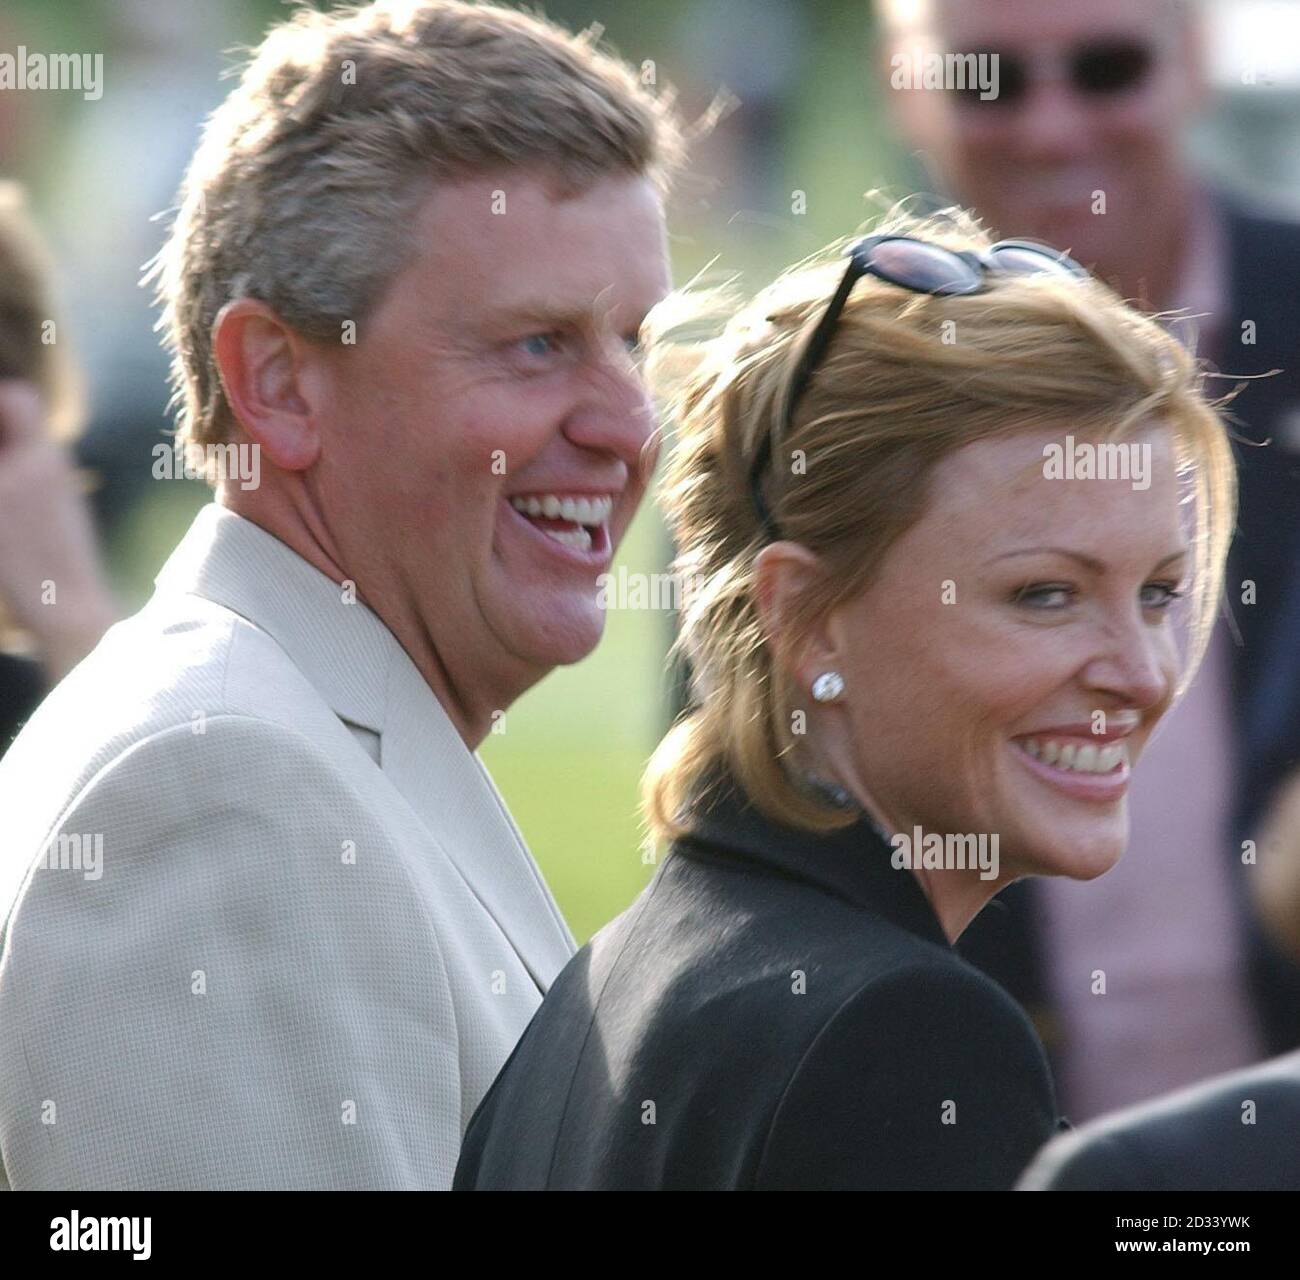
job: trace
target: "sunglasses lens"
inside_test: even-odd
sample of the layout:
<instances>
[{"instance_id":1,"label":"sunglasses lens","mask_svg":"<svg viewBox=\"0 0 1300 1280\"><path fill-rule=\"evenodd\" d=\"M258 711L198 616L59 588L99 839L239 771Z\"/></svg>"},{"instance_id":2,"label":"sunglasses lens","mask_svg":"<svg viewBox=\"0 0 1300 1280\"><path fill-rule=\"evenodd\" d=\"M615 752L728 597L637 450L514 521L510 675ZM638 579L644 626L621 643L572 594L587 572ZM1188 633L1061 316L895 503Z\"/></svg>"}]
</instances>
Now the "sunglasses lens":
<instances>
[{"instance_id":1,"label":"sunglasses lens","mask_svg":"<svg viewBox=\"0 0 1300 1280\"><path fill-rule=\"evenodd\" d=\"M1107 42L1084 46L1072 58L1073 81L1081 92L1096 95L1107 95L1123 92L1135 87L1145 79L1154 64L1153 52L1148 46L1127 42Z\"/></svg>"},{"instance_id":2,"label":"sunglasses lens","mask_svg":"<svg viewBox=\"0 0 1300 1280\"><path fill-rule=\"evenodd\" d=\"M882 241L871 249L870 262L875 272L895 284L912 290L935 294L968 292L979 287L983 281L977 269L942 247L900 238Z\"/></svg>"},{"instance_id":3,"label":"sunglasses lens","mask_svg":"<svg viewBox=\"0 0 1300 1280\"><path fill-rule=\"evenodd\" d=\"M973 109L985 109L1017 105L1025 96L1029 87L1029 75L1026 63L1021 57L989 51L976 54L976 66L996 68L992 76L992 89L995 96L986 96L986 91L978 82L979 76L967 76L965 85L952 94L963 104Z\"/></svg>"},{"instance_id":4,"label":"sunglasses lens","mask_svg":"<svg viewBox=\"0 0 1300 1280\"><path fill-rule=\"evenodd\" d=\"M1001 271L1013 274L1053 274L1068 277L1078 277L1087 273L1068 256L1049 249L1039 249L1026 245L1008 245L994 248L991 252L991 256Z\"/></svg>"}]
</instances>

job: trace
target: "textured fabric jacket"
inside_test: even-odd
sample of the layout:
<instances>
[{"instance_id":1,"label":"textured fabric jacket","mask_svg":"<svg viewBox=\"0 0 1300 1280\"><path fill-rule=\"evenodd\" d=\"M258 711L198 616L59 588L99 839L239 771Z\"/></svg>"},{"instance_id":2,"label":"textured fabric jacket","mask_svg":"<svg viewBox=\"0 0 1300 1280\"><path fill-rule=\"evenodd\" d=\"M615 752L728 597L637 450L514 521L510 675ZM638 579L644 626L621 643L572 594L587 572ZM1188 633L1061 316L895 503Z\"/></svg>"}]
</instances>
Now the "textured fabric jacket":
<instances>
[{"instance_id":1,"label":"textured fabric jacket","mask_svg":"<svg viewBox=\"0 0 1300 1280\"><path fill-rule=\"evenodd\" d=\"M890 866L891 848L866 820L826 838L771 823L724 781L686 838L676 842L642 896L568 963L469 1127L455 1183L464 1189L1010 1188L1032 1156L1060 1125L1045 1055L1026 1016L1002 989L953 953L913 872Z\"/></svg>"},{"instance_id":2,"label":"textured fabric jacket","mask_svg":"<svg viewBox=\"0 0 1300 1280\"><path fill-rule=\"evenodd\" d=\"M13 1188L447 1188L465 1124L575 944L481 762L468 750L405 652L375 615L259 526L215 505L205 508L161 573L147 608L116 627L44 702L0 764L0 912L7 912L0 955L0 1157Z\"/></svg>"}]
</instances>

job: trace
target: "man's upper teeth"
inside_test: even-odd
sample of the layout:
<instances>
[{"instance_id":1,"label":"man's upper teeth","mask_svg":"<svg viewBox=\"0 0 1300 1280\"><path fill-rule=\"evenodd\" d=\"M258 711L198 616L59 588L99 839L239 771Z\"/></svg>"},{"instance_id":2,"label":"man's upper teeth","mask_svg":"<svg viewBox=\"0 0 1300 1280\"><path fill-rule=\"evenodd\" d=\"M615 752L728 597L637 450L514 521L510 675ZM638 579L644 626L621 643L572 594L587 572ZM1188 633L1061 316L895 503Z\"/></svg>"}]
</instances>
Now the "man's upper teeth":
<instances>
[{"instance_id":1,"label":"man's upper teeth","mask_svg":"<svg viewBox=\"0 0 1300 1280\"><path fill-rule=\"evenodd\" d=\"M1127 745L1122 741L1100 746L1094 743L1079 744L1048 739L1027 738L1022 740L1024 750L1032 757L1060 769L1096 773L1109 773L1123 761L1127 761Z\"/></svg>"},{"instance_id":2,"label":"man's upper teeth","mask_svg":"<svg viewBox=\"0 0 1300 1280\"><path fill-rule=\"evenodd\" d=\"M569 497L553 494L511 497L511 505L525 515L564 519L580 525L592 526L604 524L612 511L613 501L611 497Z\"/></svg>"}]
</instances>

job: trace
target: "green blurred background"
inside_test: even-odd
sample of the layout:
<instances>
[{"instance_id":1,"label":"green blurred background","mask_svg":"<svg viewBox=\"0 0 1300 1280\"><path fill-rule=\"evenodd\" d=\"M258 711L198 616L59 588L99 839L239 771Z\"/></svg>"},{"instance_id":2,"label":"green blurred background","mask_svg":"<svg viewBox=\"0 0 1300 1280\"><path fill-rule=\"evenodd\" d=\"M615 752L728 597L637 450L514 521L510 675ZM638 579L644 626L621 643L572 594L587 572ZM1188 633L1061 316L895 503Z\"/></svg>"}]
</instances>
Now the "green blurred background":
<instances>
[{"instance_id":1,"label":"green blurred background","mask_svg":"<svg viewBox=\"0 0 1300 1280\"><path fill-rule=\"evenodd\" d=\"M60 310L88 377L89 426L79 452L101 479L97 505L120 598L131 611L148 597L153 577L208 492L194 483L149 484L150 452L167 426L165 368L152 327L156 314L138 282L141 266L160 246L172 197L204 116L227 90L221 74L237 64L236 46L253 44L286 9L272 0L12 0L0 9L0 48L104 52L105 91L97 103L73 93L0 94L0 162L4 175L24 180L57 263ZM884 77L873 69L869 0L555 0L544 11L571 28L601 23L606 43L663 87L674 85L687 119L700 118L719 92L740 103L696 148L670 208L674 278L680 285L708 264L754 289L784 265L851 231L869 212L863 193L879 187L901 196L924 184L917 166L894 146L883 106ZM481 750L580 942L625 907L654 870L643 858L637 795L642 766L668 723L670 682L665 660L673 619L663 611L612 612L602 647L582 664L558 671L509 709L503 733L490 735ZM618 559L631 573L664 570L668 540L651 501L635 522ZM1249 139L1263 136L1255 121L1229 100L1205 149L1250 165ZM1295 94L1283 105L1294 120Z\"/></svg>"},{"instance_id":2,"label":"green blurred background","mask_svg":"<svg viewBox=\"0 0 1300 1280\"><path fill-rule=\"evenodd\" d=\"M124 435L137 470L167 425L158 405L124 389L123 363L140 362L139 382L165 373L141 354L153 316L131 277L160 242L165 221L146 222L166 209L199 122L225 89L218 75L285 10L269 0L193 3L183 0L65 0L57 6L18 2L0 10L0 46L106 53L103 101L85 104L76 94L42 94L4 119L4 172L25 181L59 267L61 303L77 354L89 368L89 460L112 486ZM547 15L571 28L600 23L607 43L639 68L651 60L656 84L675 86L688 119L701 116L721 91L753 107L733 112L697 148L670 210L675 280L680 284L709 263L751 286L862 220L864 189L896 178L898 167L867 91L868 10L863 3L627 3L547 4ZM580 942L629 904L654 869L643 857L637 786L645 760L669 723L670 694L665 655L673 632L670 612L610 610L604 642L591 658L555 673L507 711L503 732L490 734L481 751ZM132 611L147 599L154 575L208 493L198 484L144 485L114 506L105 521L111 572L124 606ZM663 572L669 545L653 501L644 505L617 559L630 572ZM103 258L118 260L117 275L93 302L87 272L103 269ZM103 332L106 314L134 327L133 346L124 358L120 336ZM153 203L130 187L147 159ZM117 157L104 153L123 132L133 143ZM806 193L806 212L791 213L795 191ZM171 157L171 172L155 162L159 152Z\"/></svg>"}]
</instances>

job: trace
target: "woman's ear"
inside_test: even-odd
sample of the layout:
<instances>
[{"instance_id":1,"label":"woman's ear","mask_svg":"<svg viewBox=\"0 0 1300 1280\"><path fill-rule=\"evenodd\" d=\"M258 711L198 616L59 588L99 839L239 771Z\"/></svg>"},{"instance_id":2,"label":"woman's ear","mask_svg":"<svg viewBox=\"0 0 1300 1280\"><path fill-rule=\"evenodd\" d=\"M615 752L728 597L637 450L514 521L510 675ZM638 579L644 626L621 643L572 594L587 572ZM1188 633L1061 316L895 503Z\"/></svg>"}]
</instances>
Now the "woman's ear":
<instances>
[{"instance_id":1,"label":"woman's ear","mask_svg":"<svg viewBox=\"0 0 1300 1280\"><path fill-rule=\"evenodd\" d=\"M808 590L825 577L826 569L820 557L800 543L780 540L765 547L755 560L755 600L763 631L774 661L797 686L806 691L819 674L834 667L839 654L831 639L832 629L827 619L819 619L810 624L800 619L799 612Z\"/></svg>"}]
</instances>

